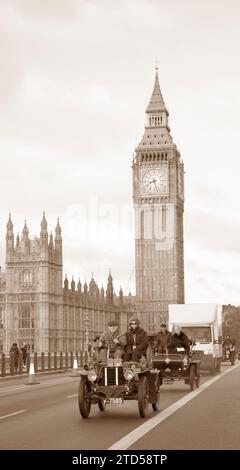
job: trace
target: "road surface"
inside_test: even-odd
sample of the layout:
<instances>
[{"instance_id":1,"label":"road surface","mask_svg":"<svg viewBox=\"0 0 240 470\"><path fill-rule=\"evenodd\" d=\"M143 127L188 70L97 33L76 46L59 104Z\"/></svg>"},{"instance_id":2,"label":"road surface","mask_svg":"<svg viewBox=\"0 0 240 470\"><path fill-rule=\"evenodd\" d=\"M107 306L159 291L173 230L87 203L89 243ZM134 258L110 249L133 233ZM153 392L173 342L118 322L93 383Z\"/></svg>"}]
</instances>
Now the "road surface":
<instances>
[{"instance_id":1,"label":"road surface","mask_svg":"<svg viewBox=\"0 0 240 470\"><path fill-rule=\"evenodd\" d=\"M146 450L151 449L240 449L240 363L231 369L228 365L222 367L223 373L213 378L205 375L202 379L200 389L189 393L189 387L180 382L161 387L161 403L160 412L152 412L149 406L149 417L145 419L139 418L137 402L130 401L118 406L110 405L105 412L100 412L97 406L93 405L89 419L84 420L79 416L77 397L79 378L71 377L69 373L38 377L39 385L25 385L27 378L0 379L0 449L10 450L15 449L26 450L37 449L79 449L83 450L132 449Z\"/></svg>"}]
</instances>

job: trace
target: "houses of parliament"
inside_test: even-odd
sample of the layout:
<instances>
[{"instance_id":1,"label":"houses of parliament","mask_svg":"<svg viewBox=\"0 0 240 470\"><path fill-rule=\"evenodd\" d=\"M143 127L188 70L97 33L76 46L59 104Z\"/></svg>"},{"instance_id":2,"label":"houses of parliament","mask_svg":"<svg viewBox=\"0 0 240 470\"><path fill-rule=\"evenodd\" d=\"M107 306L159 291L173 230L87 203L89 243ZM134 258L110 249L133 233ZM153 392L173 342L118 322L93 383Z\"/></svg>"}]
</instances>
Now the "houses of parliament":
<instances>
[{"instance_id":1,"label":"houses of parliament","mask_svg":"<svg viewBox=\"0 0 240 470\"><path fill-rule=\"evenodd\" d=\"M80 281L63 279L62 230L58 219L55 229L54 236L49 234L47 220L44 212L41 220L39 237L30 240L28 227L25 221L21 237L15 236L13 222L9 215L6 230L5 270L0 271L0 352L8 352L12 343L16 342L21 346L24 341L36 352L49 351L83 351L92 339L106 328L108 321L114 319L119 321L121 330L126 331L130 317L134 315L140 318L142 326L149 332L157 332L161 322L167 320L169 303L184 303L184 263L183 230L184 192L184 169L180 154L171 136L168 121L169 115L163 99L159 83L157 70L152 94L146 112L146 122L144 134L136 149L132 164L133 178L133 200L135 216L135 260L136 296L124 295L122 289L116 296L111 272L109 271L106 288L100 288L92 277L89 283L82 285Z\"/></svg>"}]
</instances>

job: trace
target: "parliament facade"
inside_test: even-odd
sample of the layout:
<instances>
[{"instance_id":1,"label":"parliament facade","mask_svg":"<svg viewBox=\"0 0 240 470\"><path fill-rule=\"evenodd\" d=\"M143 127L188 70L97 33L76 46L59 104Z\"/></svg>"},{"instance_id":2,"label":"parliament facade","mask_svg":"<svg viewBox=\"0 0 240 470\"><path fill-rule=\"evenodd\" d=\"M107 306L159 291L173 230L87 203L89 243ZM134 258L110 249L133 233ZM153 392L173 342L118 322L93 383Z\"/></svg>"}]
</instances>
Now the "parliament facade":
<instances>
[{"instance_id":1,"label":"parliament facade","mask_svg":"<svg viewBox=\"0 0 240 470\"><path fill-rule=\"evenodd\" d=\"M55 231L55 238L51 233L49 237L47 221L43 213L39 238L30 239L26 221L20 238L18 234L15 239L12 220L10 215L7 225L6 242L6 272L0 272L0 352L8 352L13 342L17 342L20 347L25 342L32 351L41 352L46 351L83 351L87 349L94 336L102 332L111 318L119 321L121 330L126 331L129 317L136 313L134 299L130 294L125 297L121 288L118 296L115 295L112 276L109 272L106 291L103 287L99 288L93 277L88 285L85 281L83 287L80 281L76 284L73 278L70 283L66 277L63 284L62 241L61 227L58 220Z\"/></svg>"}]
</instances>

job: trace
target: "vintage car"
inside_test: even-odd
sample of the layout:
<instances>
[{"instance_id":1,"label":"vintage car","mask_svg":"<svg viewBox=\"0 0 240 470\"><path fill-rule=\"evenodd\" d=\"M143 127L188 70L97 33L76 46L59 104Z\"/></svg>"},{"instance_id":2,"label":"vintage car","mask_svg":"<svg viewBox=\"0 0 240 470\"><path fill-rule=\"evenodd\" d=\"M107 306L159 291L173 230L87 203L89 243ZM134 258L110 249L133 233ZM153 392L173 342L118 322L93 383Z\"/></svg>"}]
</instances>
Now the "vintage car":
<instances>
[{"instance_id":1,"label":"vintage car","mask_svg":"<svg viewBox=\"0 0 240 470\"><path fill-rule=\"evenodd\" d=\"M79 409L80 413L83 418L88 418L92 405L98 405L100 411L104 411L107 404L122 404L126 400L137 400L138 404L139 413L141 417L146 417L148 412L148 405L151 404L154 411L159 410L160 394L159 374L157 370L150 370L147 361L144 357L138 362L124 362L120 359L109 359L107 363L93 362L91 359L80 371L80 378L78 398Z\"/></svg>"},{"instance_id":2,"label":"vintage car","mask_svg":"<svg viewBox=\"0 0 240 470\"><path fill-rule=\"evenodd\" d=\"M164 383L170 384L177 380L184 380L185 384L189 385L191 390L193 390L197 387L198 389L200 382L200 359L199 355L192 352L188 354L185 352L180 351L180 352L173 353L155 354L152 359L152 364L154 369L159 371L160 386Z\"/></svg>"}]
</instances>

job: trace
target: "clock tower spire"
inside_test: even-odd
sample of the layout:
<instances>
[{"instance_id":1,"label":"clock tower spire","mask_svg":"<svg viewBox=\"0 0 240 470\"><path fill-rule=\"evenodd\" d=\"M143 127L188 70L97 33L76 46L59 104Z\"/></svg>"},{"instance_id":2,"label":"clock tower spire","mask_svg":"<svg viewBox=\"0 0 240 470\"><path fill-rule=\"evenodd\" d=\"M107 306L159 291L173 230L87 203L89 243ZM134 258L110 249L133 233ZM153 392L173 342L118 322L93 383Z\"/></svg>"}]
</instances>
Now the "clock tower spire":
<instances>
[{"instance_id":1,"label":"clock tower spire","mask_svg":"<svg viewBox=\"0 0 240 470\"><path fill-rule=\"evenodd\" d=\"M158 68L156 68L155 80L152 94L146 110L146 124L143 136L135 151L133 163L133 197L135 213L135 245L136 293L137 307L144 327L150 332L158 329L162 321L166 321L168 316L168 304L173 303L184 303L184 277L183 224L184 201L183 186L184 170L179 151L173 141L168 122L169 114L163 98L159 83Z\"/></svg>"}]
</instances>

